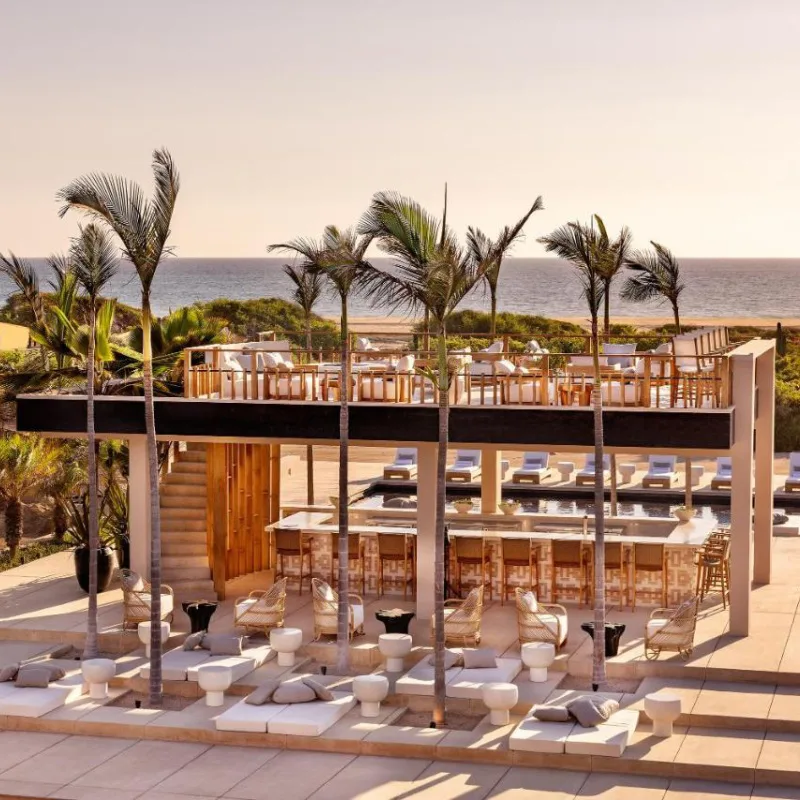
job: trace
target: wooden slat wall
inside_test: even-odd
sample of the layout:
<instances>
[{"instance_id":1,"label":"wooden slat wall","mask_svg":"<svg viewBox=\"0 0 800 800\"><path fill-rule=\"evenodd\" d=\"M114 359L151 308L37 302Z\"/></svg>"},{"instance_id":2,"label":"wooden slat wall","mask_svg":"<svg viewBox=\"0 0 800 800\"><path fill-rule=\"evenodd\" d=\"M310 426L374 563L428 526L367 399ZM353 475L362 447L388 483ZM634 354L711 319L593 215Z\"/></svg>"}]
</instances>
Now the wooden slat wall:
<instances>
[{"instance_id":1,"label":"wooden slat wall","mask_svg":"<svg viewBox=\"0 0 800 800\"><path fill-rule=\"evenodd\" d=\"M271 560L265 526L278 519L280 503L280 450L278 445L231 443L209 445L207 470L209 491L207 501L208 553L215 590L222 600L225 596L225 583L233 578L271 568Z\"/></svg>"}]
</instances>

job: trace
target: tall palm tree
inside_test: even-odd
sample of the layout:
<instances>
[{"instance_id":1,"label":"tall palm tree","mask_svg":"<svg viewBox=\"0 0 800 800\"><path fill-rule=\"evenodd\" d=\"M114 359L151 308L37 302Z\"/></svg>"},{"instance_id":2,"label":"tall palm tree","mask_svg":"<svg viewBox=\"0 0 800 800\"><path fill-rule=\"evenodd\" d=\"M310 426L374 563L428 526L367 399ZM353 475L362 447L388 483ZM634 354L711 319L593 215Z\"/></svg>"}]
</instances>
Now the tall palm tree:
<instances>
[{"instance_id":1,"label":"tall palm tree","mask_svg":"<svg viewBox=\"0 0 800 800\"><path fill-rule=\"evenodd\" d=\"M490 239L478 228L468 227L467 242L475 262L484 262L488 264L484 274L484 280L488 288L490 296L490 334L493 338L496 333L497 299L497 292L503 259L509 252L515 243L524 238L523 229L529 218L537 211L544 209L542 196L538 196L529 210L513 227L505 226L495 240Z\"/></svg>"},{"instance_id":2,"label":"tall palm tree","mask_svg":"<svg viewBox=\"0 0 800 800\"><path fill-rule=\"evenodd\" d=\"M682 277L679 263L671 251L659 243L651 241L654 251L636 251L625 261L625 266L634 273L626 279L621 294L622 299L634 302L649 302L661 299L670 303L673 312L676 334L680 335L681 329L679 311L679 298L685 288Z\"/></svg>"},{"instance_id":3,"label":"tall palm tree","mask_svg":"<svg viewBox=\"0 0 800 800\"><path fill-rule=\"evenodd\" d=\"M58 192L58 198L64 202L59 214L63 216L71 209L77 209L112 230L121 241L123 254L135 266L142 288L143 362L143 380L150 497L150 517L151 529L150 580L152 587L151 614L152 626L149 698L151 707L160 707L162 703L161 641L160 636L161 602L161 549L158 454L154 416L151 330L152 324L151 295L152 283L162 259L171 252L168 246L171 223L180 186L178 171L167 149L158 149L153 152L152 166L156 188L152 198L146 199L142 190L137 184L122 177L93 173L79 178Z\"/></svg>"},{"instance_id":4,"label":"tall palm tree","mask_svg":"<svg viewBox=\"0 0 800 800\"><path fill-rule=\"evenodd\" d=\"M600 307L606 293L607 276L620 258L620 252L627 247L629 239L628 229L623 229L615 241L610 240L602 219L596 215L588 226L578 222L566 224L538 240L548 252L554 253L577 270L590 313L594 376L592 396L594 424L594 445L596 469L594 491L595 521L594 588L594 616L595 632L593 648L593 670L592 681L595 691L605 680L605 598L604 485L603 472L604 442L599 350L599 319Z\"/></svg>"},{"instance_id":5,"label":"tall palm tree","mask_svg":"<svg viewBox=\"0 0 800 800\"><path fill-rule=\"evenodd\" d=\"M12 558L16 556L23 534L23 509L26 496L34 496L40 491L45 490L57 467L58 457L58 450L47 446L46 442L37 436L15 433L0 439L0 497L5 503L5 539Z\"/></svg>"},{"instance_id":6,"label":"tall palm tree","mask_svg":"<svg viewBox=\"0 0 800 800\"><path fill-rule=\"evenodd\" d=\"M434 616L435 620L435 667L433 725L442 725L445 719L444 632L445 479L449 433L449 391L453 376L448 361L446 340L448 320L463 299L485 275L490 259L477 260L469 249L464 250L446 224L447 198L445 188L445 206L441 222L411 199L392 192L376 193L358 228L363 234L377 239L380 249L393 259L392 272L374 270L370 282L371 294L391 309L424 310L435 330L437 341L437 369L429 372L430 379L437 382L439 406L437 469L437 496L435 526Z\"/></svg>"},{"instance_id":7,"label":"tall palm tree","mask_svg":"<svg viewBox=\"0 0 800 800\"><path fill-rule=\"evenodd\" d=\"M613 254L609 254L609 258L603 259L603 263L598 266L600 276L603 286L604 328L604 335L607 340L610 335L610 307L611 285L624 266L629 252L631 241L631 233L627 227L623 227L615 241L616 248Z\"/></svg>"},{"instance_id":8,"label":"tall palm tree","mask_svg":"<svg viewBox=\"0 0 800 800\"><path fill-rule=\"evenodd\" d=\"M73 240L70 257L74 274L79 285L84 291L89 302L88 341L86 364L87 394L88 527L89 539L89 581L87 630L83 655L84 659L96 658L98 654L97 612L98 608L98 550L100 546L99 523L97 449L94 400L96 375L96 319L102 293L115 274L118 266L118 257L109 232L92 223L81 229L78 237Z\"/></svg>"},{"instance_id":9,"label":"tall palm tree","mask_svg":"<svg viewBox=\"0 0 800 800\"><path fill-rule=\"evenodd\" d=\"M310 359L313 344L312 335L312 329L313 309L323 293L325 277L321 272L310 269L305 269L286 264L284 268L284 272L294 284L293 299L301 308L303 312L306 341L306 349ZM309 505L313 505L315 497L314 486L314 468L313 445L309 443L306 447L307 465L307 501Z\"/></svg>"},{"instance_id":10,"label":"tall palm tree","mask_svg":"<svg viewBox=\"0 0 800 800\"><path fill-rule=\"evenodd\" d=\"M341 230L333 225L326 227L321 240L299 239L272 245L267 249L293 253L301 258L300 268L323 275L340 301L341 307L340 329L341 335L339 486L338 578L339 582L339 596L337 626L337 672L345 675L349 669L349 558L349 543L348 539L349 521L348 494L349 472L348 456L349 440L349 414L350 362L348 316L348 299L356 291L369 270L364 256L372 240L371 236L359 236L351 229Z\"/></svg>"}]
</instances>

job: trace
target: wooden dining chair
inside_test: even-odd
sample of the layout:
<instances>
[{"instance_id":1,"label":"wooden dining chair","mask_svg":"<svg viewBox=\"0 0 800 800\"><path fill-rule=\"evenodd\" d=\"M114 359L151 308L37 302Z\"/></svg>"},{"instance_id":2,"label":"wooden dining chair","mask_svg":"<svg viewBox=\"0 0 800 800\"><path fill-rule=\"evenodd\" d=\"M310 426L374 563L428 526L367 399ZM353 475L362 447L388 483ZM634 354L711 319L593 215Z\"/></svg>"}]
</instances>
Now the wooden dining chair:
<instances>
[{"instance_id":1,"label":"wooden dining chair","mask_svg":"<svg viewBox=\"0 0 800 800\"><path fill-rule=\"evenodd\" d=\"M462 573L463 567L472 567L478 569L479 580L478 585L488 587L489 600L492 600L492 577L491 560L489 550L483 537L454 536L452 540L452 545L456 562L456 586L460 596L462 592Z\"/></svg>"},{"instance_id":2,"label":"wooden dining chair","mask_svg":"<svg viewBox=\"0 0 800 800\"><path fill-rule=\"evenodd\" d=\"M632 546L631 609L635 610L638 591L638 579L639 575L651 576L657 573L661 573L661 605L667 607L668 585L666 554L666 549L663 544L635 543Z\"/></svg>"},{"instance_id":3,"label":"wooden dining chair","mask_svg":"<svg viewBox=\"0 0 800 800\"><path fill-rule=\"evenodd\" d=\"M378 592L380 597L384 595L385 567L386 563L403 563L403 598L406 599L409 583L412 587L412 594L415 587L416 576L415 557L415 540L413 536L398 534L386 534L378 533Z\"/></svg>"},{"instance_id":4,"label":"wooden dining chair","mask_svg":"<svg viewBox=\"0 0 800 800\"><path fill-rule=\"evenodd\" d=\"M501 544L502 576L501 605L505 604L509 591L516 588L508 584L508 568L514 568L528 569L528 586L538 597L540 580L538 548L531 539L501 538Z\"/></svg>"},{"instance_id":5,"label":"wooden dining chair","mask_svg":"<svg viewBox=\"0 0 800 800\"><path fill-rule=\"evenodd\" d=\"M305 541L301 531L276 528L274 531L275 537L276 565L275 579L286 577L292 579L299 579L299 594L302 595L302 584L304 579L311 580L313 567L312 556L312 549L313 539ZM286 576L284 563L286 558L299 558L299 576ZM308 571L306 574L303 569L306 558L308 559Z\"/></svg>"},{"instance_id":6,"label":"wooden dining chair","mask_svg":"<svg viewBox=\"0 0 800 800\"><path fill-rule=\"evenodd\" d=\"M583 540L564 540L556 539L551 542L551 582L550 603L556 603L558 594L558 584L557 575L558 571L567 572L577 577L578 585L578 603L582 606L584 596L589 599L589 583L587 571L587 560Z\"/></svg>"}]
</instances>

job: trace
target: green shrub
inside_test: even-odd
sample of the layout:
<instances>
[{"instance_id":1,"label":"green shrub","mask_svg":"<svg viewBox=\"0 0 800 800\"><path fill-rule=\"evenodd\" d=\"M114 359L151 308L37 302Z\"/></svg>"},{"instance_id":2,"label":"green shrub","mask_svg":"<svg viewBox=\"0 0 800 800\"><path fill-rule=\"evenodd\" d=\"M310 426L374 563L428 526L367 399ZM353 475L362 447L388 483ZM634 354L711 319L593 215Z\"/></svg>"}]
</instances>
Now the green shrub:
<instances>
[{"instance_id":1,"label":"green shrub","mask_svg":"<svg viewBox=\"0 0 800 800\"><path fill-rule=\"evenodd\" d=\"M39 559L46 556L69 549L69 544L60 544L50 541L36 541L19 548L17 553L14 559L11 559L9 551L0 552L0 571L4 571Z\"/></svg>"}]
</instances>

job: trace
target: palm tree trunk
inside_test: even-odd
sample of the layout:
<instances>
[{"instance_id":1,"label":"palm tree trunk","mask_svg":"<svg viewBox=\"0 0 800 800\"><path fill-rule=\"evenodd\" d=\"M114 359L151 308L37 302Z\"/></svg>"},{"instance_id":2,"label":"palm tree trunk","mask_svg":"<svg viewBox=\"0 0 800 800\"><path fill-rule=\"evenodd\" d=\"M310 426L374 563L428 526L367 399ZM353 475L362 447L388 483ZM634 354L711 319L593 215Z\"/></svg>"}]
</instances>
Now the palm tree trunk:
<instances>
[{"instance_id":1,"label":"palm tree trunk","mask_svg":"<svg viewBox=\"0 0 800 800\"><path fill-rule=\"evenodd\" d=\"M439 399L437 469L434 556L434 618L435 626L434 649L435 658L433 723L437 726L443 726L445 722L445 666L444 662L445 644L444 621L444 582L445 568L444 559L446 470L449 435L449 385L447 365L446 336L445 326L442 322L437 336Z\"/></svg>"},{"instance_id":2,"label":"palm tree trunk","mask_svg":"<svg viewBox=\"0 0 800 800\"><path fill-rule=\"evenodd\" d=\"M87 354L87 425L88 459L89 525L89 588L87 626L83 655L84 659L96 658L98 654L98 628L97 624L98 604L98 561L99 533L98 484L94 405L95 356L95 328L96 322L95 299L91 296Z\"/></svg>"},{"instance_id":3,"label":"palm tree trunk","mask_svg":"<svg viewBox=\"0 0 800 800\"><path fill-rule=\"evenodd\" d=\"M54 502L53 515L52 519L53 523L54 541L59 544L63 543L64 537L68 526L67 515L65 509L65 498L61 497L57 497Z\"/></svg>"},{"instance_id":4,"label":"palm tree trunk","mask_svg":"<svg viewBox=\"0 0 800 800\"><path fill-rule=\"evenodd\" d=\"M12 561L17 554L22 536L23 531L22 510L22 504L18 498L10 498L7 502L5 513L5 536L6 544L9 549Z\"/></svg>"},{"instance_id":5,"label":"palm tree trunk","mask_svg":"<svg viewBox=\"0 0 800 800\"><path fill-rule=\"evenodd\" d=\"M495 287L489 286L490 294L490 334L492 339L494 339L496 332L497 301L496 291Z\"/></svg>"},{"instance_id":6,"label":"palm tree trunk","mask_svg":"<svg viewBox=\"0 0 800 800\"><path fill-rule=\"evenodd\" d=\"M152 320L149 292L143 292L142 301L143 367L143 380L150 502L151 551L150 557L151 609L151 644L149 694L150 707L159 708L162 704L162 650L160 626L161 618L161 547L159 491L159 460L155 426L153 393L152 344L151 338Z\"/></svg>"},{"instance_id":7,"label":"palm tree trunk","mask_svg":"<svg viewBox=\"0 0 800 800\"><path fill-rule=\"evenodd\" d=\"M592 684L594 692L606 680L605 671L605 580L604 525L604 474L603 467L604 445L601 383L599 359L599 338L597 316L593 313L592 320L593 360L594 364L593 403L595 467L594 499L595 511L594 574L594 628Z\"/></svg>"},{"instance_id":8,"label":"palm tree trunk","mask_svg":"<svg viewBox=\"0 0 800 800\"><path fill-rule=\"evenodd\" d=\"M676 335L681 335L681 330L679 314L679 310L677 302L672 302L673 311Z\"/></svg>"},{"instance_id":9,"label":"palm tree trunk","mask_svg":"<svg viewBox=\"0 0 800 800\"><path fill-rule=\"evenodd\" d=\"M349 408L348 401L350 378L348 321L347 316L347 297L342 295L341 320L341 366L340 389L340 440L339 463L339 520L338 553L339 564L338 575L339 582L338 591L339 598L337 624L337 674L346 675L349 670L349 617L350 613L348 593L349 589L349 548L348 527L349 519L348 498L348 486Z\"/></svg>"},{"instance_id":10,"label":"palm tree trunk","mask_svg":"<svg viewBox=\"0 0 800 800\"><path fill-rule=\"evenodd\" d=\"M306 445L307 469L307 505L313 505L315 497L314 482L314 456L313 445ZM305 321L306 344L307 356L309 364L312 359L312 344L311 319L309 314Z\"/></svg>"},{"instance_id":11,"label":"palm tree trunk","mask_svg":"<svg viewBox=\"0 0 800 800\"><path fill-rule=\"evenodd\" d=\"M608 341L610 337L610 295L611 281L609 280L603 282L605 289L604 291L604 338ZM595 344L599 340L595 337Z\"/></svg>"}]
</instances>

